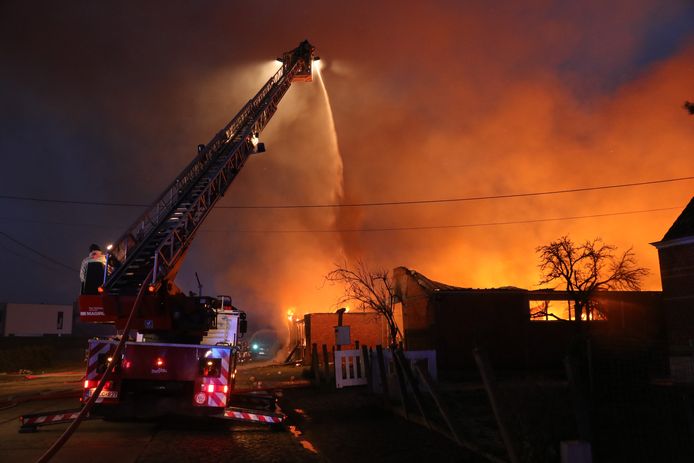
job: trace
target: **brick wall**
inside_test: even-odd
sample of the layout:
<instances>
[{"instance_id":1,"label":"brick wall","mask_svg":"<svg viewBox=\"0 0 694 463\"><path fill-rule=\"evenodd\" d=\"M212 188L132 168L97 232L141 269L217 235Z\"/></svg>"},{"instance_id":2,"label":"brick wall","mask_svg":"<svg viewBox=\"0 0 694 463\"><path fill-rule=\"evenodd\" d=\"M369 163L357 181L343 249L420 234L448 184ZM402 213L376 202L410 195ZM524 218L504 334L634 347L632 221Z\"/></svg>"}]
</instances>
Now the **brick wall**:
<instances>
[{"instance_id":1,"label":"brick wall","mask_svg":"<svg viewBox=\"0 0 694 463\"><path fill-rule=\"evenodd\" d=\"M495 366L507 368L512 366L521 367L526 365L527 352L525 346L529 325L527 291L483 290L473 291L441 292L432 294L431 304L435 315L435 320L430 327L432 342L428 348L437 349L437 362L440 369L474 368L473 348L484 347Z\"/></svg>"},{"instance_id":2,"label":"brick wall","mask_svg":"<svg viewBox=\"0 0 694 463\"><path fill-rule=\"evenodd\" d=\"M346 346L342 346L342 350L354 349L354 342L358 340L360 345L374 347L379 344L385 346L387 342L387 328L384 318L379 314L368 312L344 313L342 326L350 326L350 339L352 343ZM338 315L334 313L313 313L304 315L306 343L307 347L304 362L310 362L312 344L317 344L319 355L322 350L322 344L326 345L329 352L335 347L335 328L338 322Z\"/></svg>"},{"instance_id":3,"label":"brick wall","mask_svg":"<svg viewBox=\"0 0 694 463\"><path fill-rule=\"evenodd\" d=\"M403 266L394 269L395 292L401 304L402 322L401 331L404 336L404 345L407 350L421 350L430 349L433 342L432 334L430 329L433 322L433 314L430 309L429 300L430 296L407 271Z\"/></svg>"}]
</instances>

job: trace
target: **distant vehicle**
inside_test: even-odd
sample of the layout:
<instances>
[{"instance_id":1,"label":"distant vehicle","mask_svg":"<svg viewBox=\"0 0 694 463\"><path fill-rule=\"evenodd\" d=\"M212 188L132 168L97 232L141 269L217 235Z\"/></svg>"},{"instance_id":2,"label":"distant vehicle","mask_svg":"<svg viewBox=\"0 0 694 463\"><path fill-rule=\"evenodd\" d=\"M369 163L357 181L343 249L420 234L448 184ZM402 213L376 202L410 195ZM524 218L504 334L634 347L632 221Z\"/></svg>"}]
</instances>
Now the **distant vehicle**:
<instances>
[{"instance_id":1,"label":"distant vehicle","mask_svg":"<svg viewBox=\"0 0 694 463\"><path fill-rule=\"evenodd\" d=\"M251 347L250 354L251 352L251 357L255 359L260 359L267 358L270 354L266 351L266 347L257 343L254 343Z\"/></svg>"},{"instance_id":2,"label":"distant vehicle","mask_svg":"<svg viewBox=\"0 0 694 463\"><path fill-rule=\"evenodd\" d=\"M248 341L250 354L253 360L265 360L274 359L281 346L278 337L278 333L274 329L266 328L255 331L249 336Z\"/></svg>"}]
</instances>

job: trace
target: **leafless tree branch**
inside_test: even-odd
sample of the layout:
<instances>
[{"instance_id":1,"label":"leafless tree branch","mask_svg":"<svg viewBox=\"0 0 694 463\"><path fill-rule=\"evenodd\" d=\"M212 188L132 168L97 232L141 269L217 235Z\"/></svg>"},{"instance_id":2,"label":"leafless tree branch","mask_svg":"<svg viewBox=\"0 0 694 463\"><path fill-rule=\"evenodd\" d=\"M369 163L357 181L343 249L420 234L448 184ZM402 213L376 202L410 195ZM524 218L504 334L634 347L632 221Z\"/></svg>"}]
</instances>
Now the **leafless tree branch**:
<instances>
[{"instance_id":1,"label":"leafless tree branch","mask_svg":"<svg viewBox=\"0 0 694 463\"><path fill-rule=\"evenodd\" d=\"M382 315L387 322L391 344L395 345L401 337L394 316L393 306L394 288L394 282L389 272L384 269L371 269L362 259L351 264L346 261L340 264L336 264L334 269L325 276L326 281L333 283L342 283L345 287L344 295L338 300L339 304L354 302L362 309L371 310Z\"/></svg>"},{"instance_id":2,"label":"leafless tree branch","mask_svg":"<svg viewBox=\"0 0 694 463\"><path fill-rule=\"evenodd\" d=\"M632 247L619 256L615 254L617 248L613 245L606 244L599 238L587 241L580 245L576 244L567 236L563 236L547 245L536 247L539 258L539 267L542 273L540 285L556 282L564 285L574 304L576 321L581 321L583 313L588 319L594 311L599 312L599 308L589 305L594 294L597 290L639 290L642 279L648 274L648 269L638 267Z\"/></svg>"}]
</instances>

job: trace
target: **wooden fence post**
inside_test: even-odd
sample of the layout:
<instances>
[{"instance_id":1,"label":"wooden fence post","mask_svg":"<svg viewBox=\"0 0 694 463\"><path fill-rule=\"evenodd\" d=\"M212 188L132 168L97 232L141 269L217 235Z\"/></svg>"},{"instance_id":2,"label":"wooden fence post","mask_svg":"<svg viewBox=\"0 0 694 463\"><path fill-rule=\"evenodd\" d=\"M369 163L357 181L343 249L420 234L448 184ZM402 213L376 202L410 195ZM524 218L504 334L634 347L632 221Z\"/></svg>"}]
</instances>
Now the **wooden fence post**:
<instances>
[{"instance_id":1,"label":"wooden fence post","mask_svg":"<svg viewBox=\"0 0 694 463\"><path fill-rule=\"evenodd\" d=\"M424 406L424 402L417 383L410 366L409 362L406 358L402 350L396 349L393 353L395 360L399 363L404 375L404 378L409 384L413 394L413 397L426 426L431 429L431 424ZM405 387L405 393L408 391Z\"/></svg>"},{"instance_id":2,"label":"wooden fence post","mask_svg":"<svg viewBox=\"0 0 694 463\"><path fill-rule=\"evenodd\" d=\"M385 364L382 346L377 344L376 348L377 356L377 361L379 366L379 370L383 394L385 402L388 404L390 403L390 397L389 386L387 381L387 377L385 368Z\"/></svg>"},{"instance_id":3,"label":"wooden fence post","mask_svg":"<svg viewBox=\"0 0 694 463\"><path fill-rule=\"evenodd\" d=\"M402 405L405 418L409 420L410 418L409 407L408 402L407 387L406 383L405 374L397 358L395 350L397 349L394 345L391 350L393 364L395 368L396 373L400 392Z\"/></svg>"},{"instance_id":4,"label":"wooden fence post","mask_svg":"<svg viewBox=\"0 0 694 463\"><path fill-rule=\"evenodd\" d=\"M326 386L331 384L330 370L329 363L329 358L327 346L323 343L322 348L324 367L324 378ZM338 372L338 367L335 363L335 371Z\"/></svg>"},{"instance_id":5,"label":"wooden fence post","mask_svg":"<svg viewBox=\"0 0 694 463\"><path fill-rule=\"evenodd\" d=\"M580 379L580 374L574 358L567 356L564 359L565 369L573 401L573 405L579 437L588 442L592 442L592 437L590 421L589 403L584 392L584 388Z\"/></svg>"},{"instance_id":6,"label":"wooden fence post","mask_svg":"<svg viewBox=\"0 0 694 463\"><path fill-rule=\"evenodd\" d=\"M418 374L423 384L429 392L437 407L441 416L444 420L455 442L459 445L464 445L457 432L445 408L437 390L428 374L427 370L419 364L415 364L415 370Z\"/></svg>"},{"instance_id":7,"label":"wooden fence post","mask_svg":"<svg viewBox=\"0 0 694 463\"><path fill-rule=\"evenodd\" d=\"M504 412L498 401L497 383L487 357L486 352L476 347L473 352L477 364L495 417L497 422L498 428L507 451L511 463L519 463L520 461L518 457L509 432L507 428Z\"/></svg>"},{"instance_id":8,"label":"wooden fence post","mask_svg":"<svg viewBox=\"0 0 694 463\"><path fill-rule=\"evenodd\" d=\"M312 346L311 357L311 365L314 381L314 383L316 386L320 384L320 380L319 361L318 355L317 344L313 342Z\"/></svg>"},{"instance_id":9,"label":"wooden fence post","mask_svg":"<svg viewBox=\"0 0 694 463\"><path fill-rule=\"evenodd\" d=\"M367 379L367 384L369 392L373 392L374 388L373 387L372 371L371 366L371 361L369 353L367 346L363 345L361 349L362 349L362 354L364 374Z\"/></svg>"}]
</instances>

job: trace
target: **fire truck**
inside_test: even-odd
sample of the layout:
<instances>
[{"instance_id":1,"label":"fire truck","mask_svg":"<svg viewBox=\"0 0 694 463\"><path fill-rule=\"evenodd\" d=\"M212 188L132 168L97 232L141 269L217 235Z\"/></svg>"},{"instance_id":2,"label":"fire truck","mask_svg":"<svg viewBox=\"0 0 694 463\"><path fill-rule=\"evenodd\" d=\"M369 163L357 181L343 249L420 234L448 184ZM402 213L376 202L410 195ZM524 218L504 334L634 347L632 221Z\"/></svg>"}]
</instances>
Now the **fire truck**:
<instances>
[{"instance_id":1,"label":"fire truck","mask_svg":"<svg viewBox=\"0 0 694 463\"><path fill-rule=\"evenodd\" d=\"M186 294L175 285L175 278L200 227L212 209L223 196L250 156L266 151L264 144L259 142L259 136L274 114L281 100L293 82L311 82L315 48L306 40L282 55L280 68L222 129L208 143L198 145L196 155L159 197L108 249L103 274L95 291L84 291L79 297L80 318L82 322L114 325L120 335L110 339L93 339L89 341L82 401L91 405L90 416L136 415L150 409L153 413L201 414L274 423L282 421L284 416L280 412L250 410L232 406L235 398L234 388L239 337L246 331L246 314L234 307L229 297L208 297ZM50 417L26 416L22 420L25 430L43 423L71 420L69 412Z\"/></svg>"},{"instance_id":2,"label":"fire truck","mask_svg":"<svg viewBox=\"0 0 694 463\"><path fill-rule=\"evenodd\" d=\"M113 372L96 399L92 414L96 416L149 416L169 413L184 414L222 414L229 405L234 388L239 340L246 330L245 313L232 306L229 296L221 296L217 298L185 296L192 299L210 322L199 343L188 333L178 342L156 342L157 337L149 330L137 333L134 342L126 342L124 352L116 358L115 353L119 340L113 339L91 339L88 344L87 363L82 399L85 403L94 393L108 367L113 364Z\"/></svg>"}]
</instances>

